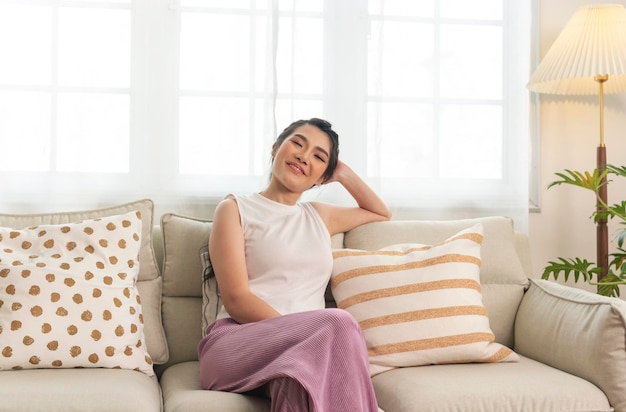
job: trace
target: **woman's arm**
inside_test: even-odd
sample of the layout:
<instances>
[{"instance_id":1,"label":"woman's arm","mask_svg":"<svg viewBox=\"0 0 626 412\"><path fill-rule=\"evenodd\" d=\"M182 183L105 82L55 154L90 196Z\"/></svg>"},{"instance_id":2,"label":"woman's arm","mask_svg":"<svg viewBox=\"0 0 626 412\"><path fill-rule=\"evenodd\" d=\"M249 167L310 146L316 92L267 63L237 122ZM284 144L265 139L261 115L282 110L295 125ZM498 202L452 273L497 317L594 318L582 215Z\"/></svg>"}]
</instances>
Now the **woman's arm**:
<instances>
[{"instance_id":1,"label":"woman's arm","mask_svg":"<svg viewBox=\"0 0 626 412\"><path fill-rule=\"evenodd\" d=\"M344 207L325 203L313 202L314 206L324 221L331 235L347 231L366 223L381 221L388 221L391 217L391 213L385 204L371 188L348 166L340 160L332 177L325 183L338 182L347 190L357 203L359 207Z\"/></svg>"},{"instance_id":2,"label":"woman's arm","mask_svg":"<svg viewBox=\"0 0 626 412\"><path fill-rule=\"evenodd\" d=\"M209 252L213 268L221 293L222 302L232 318L240 324L253 322L281 315L263 300L250 291L245 256L245 249L243 232L240 221L236 200L229 198L219 203L214 214L214 220L209 240Z\"/></svg>"}]
</instances>

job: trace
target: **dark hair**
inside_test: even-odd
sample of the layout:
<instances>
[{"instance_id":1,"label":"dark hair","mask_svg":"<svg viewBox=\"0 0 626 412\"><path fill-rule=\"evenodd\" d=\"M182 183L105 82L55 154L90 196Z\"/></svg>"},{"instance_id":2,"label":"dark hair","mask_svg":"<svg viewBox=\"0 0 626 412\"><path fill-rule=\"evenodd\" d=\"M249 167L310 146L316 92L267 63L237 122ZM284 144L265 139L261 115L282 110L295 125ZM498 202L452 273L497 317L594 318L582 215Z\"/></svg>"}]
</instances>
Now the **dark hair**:
<instances>
[{"instance_id":1,"label":"dark hair","mask_svg":"<svg viewBox=\"0 0 626 412\"><path fill-rule=\"evenodd\" d=\"M338 163L339 151L339 138L337 133L332 128L332 124L325 120L317 118L312 118L307 120L297 120L290 124L277 138L273 146L273 154L278 149L285 139L294 133L296 129L304 125L311 125L316 127L326 134L329 138L331 143L331 149L329 155L328 163L325 171L322 177L322 181L324 182L331 178L335 170Z\"/></svg>"}]
</instances>

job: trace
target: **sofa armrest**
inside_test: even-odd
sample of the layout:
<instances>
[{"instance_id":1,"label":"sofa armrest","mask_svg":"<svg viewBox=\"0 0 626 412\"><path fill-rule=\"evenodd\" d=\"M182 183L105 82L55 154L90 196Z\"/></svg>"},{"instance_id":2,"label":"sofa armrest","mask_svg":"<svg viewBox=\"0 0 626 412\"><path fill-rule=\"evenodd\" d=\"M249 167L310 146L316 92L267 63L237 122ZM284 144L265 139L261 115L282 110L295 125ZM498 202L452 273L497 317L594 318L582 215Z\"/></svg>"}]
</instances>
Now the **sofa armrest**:
<instances>
[{"instance_id":1,"label":"sofa armrest","mask_svg":"<svg viewBox=\"0 0 626 412\"><path fill-rule=\"evenodd\" d=\"M603 391L616 411L626 411L626 302L619 299L604 297L582 290L539 279L531 279L530 286L523 299L518 311L515 324L515 343L514 350L518 353L592 382Z\"/></svg>"}]
</instances>

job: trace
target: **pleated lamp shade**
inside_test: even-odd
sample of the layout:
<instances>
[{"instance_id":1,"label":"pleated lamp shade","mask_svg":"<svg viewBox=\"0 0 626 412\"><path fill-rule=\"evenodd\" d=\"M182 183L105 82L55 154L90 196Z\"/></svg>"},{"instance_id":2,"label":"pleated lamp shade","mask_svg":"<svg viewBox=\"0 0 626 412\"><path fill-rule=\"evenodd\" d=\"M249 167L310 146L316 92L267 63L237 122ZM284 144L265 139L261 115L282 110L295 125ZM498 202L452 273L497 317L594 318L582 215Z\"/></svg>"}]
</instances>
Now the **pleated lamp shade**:
<instances>
[{"instance_id":1,"label":"pleated lamp shade","mask_svg":"<svg viewBox=\"0 0 626 412\"><path fill-rule=\"evenodd\" d=\"M529 81L528 88L532 91L543 93L569 95L583 95L598 94L598 85L594 77L600 75L608 75L608 80L604 84L604 93L618 93L626 91L626 10L622 5L609 4L607 5L593 5L579 8L569 21L537 68Z\"/></svg>"}]
</instances>

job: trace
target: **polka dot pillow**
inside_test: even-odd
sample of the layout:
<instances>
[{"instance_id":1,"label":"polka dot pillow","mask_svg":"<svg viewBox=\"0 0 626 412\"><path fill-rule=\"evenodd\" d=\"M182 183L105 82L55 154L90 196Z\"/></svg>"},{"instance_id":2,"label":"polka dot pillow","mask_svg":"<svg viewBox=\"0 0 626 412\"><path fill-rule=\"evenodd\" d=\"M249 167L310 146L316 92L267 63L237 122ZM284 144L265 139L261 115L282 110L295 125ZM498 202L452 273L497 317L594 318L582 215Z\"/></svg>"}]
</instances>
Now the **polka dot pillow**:
<instances>
[{"instance_id":1,"label":"polka dot pillow","mask_svg":"<svg viewBox=\"0 0 626 412\"><path fill-rule=\"evenodd\" d=\"M0 370L92 367L133 369L153 376L152 360L146 349L141 304L136 286L139 268L138 256L141 242L141 212L133 211L126 214L60 225L41 225L20 230L0 227Z\"/></svg>"}]
</instances>

